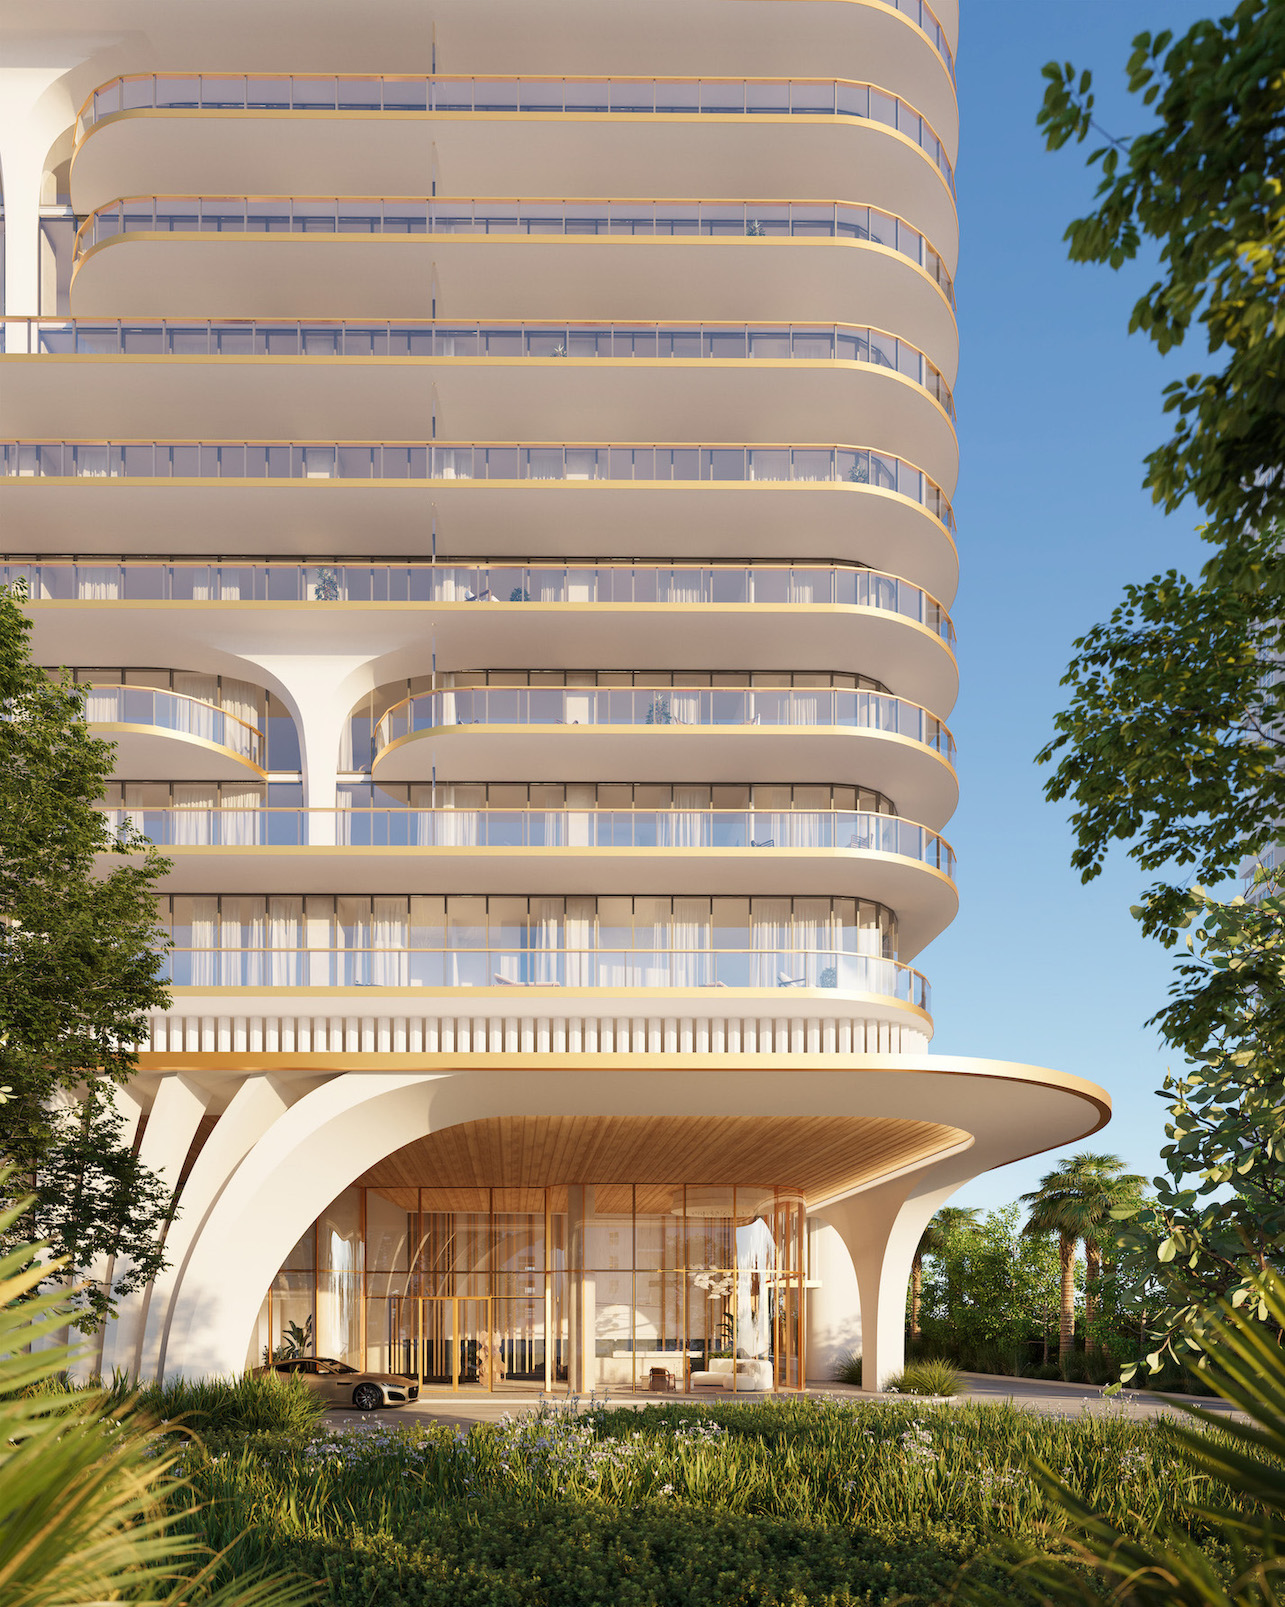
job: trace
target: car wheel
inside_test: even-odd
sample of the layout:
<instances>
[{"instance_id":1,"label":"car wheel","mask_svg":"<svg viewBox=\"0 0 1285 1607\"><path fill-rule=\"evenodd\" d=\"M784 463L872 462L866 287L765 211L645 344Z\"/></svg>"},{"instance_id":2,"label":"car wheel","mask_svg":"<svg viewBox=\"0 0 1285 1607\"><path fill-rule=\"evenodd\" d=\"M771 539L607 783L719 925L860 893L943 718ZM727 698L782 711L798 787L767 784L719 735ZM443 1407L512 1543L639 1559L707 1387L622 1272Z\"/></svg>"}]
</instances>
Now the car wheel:
<instances>
[{"instance_id":1,"label":"car wheel","mask_svg":"<svg viewBox=\"0 0 1285 1607\"><path fill-rule=\"evenodd\" d=\"M354 1406L363 1411L372 1411L380 1407L383 1403L383 1395L381 1390L375 1385L371 1383L363 1383L354 1390L353 1399Z\"/></svg>"}]
</instances>

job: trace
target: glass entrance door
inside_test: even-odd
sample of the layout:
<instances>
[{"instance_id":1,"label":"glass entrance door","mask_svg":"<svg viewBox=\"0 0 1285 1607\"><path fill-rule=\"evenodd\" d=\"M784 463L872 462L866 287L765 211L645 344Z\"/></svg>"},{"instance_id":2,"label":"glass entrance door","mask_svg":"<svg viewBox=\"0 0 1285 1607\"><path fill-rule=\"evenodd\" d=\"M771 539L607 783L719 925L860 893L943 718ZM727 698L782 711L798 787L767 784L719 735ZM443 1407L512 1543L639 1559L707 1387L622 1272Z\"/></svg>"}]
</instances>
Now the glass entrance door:
<instances>
[{"instance_id":1,"label":"glass entrance door","mask_svg":"<svg viewBox=\"0 0 1285 1607\"><path fill-rule=\"evenodd\" d=\"M501 1338L494 1332L490 1297L437 1297L391 1296L387 1299L388 1353L397 1359L395 1370L426 1385L457 1390L464 1388L494 1389L503 1379Z\"/></svg>"}]
</instances>

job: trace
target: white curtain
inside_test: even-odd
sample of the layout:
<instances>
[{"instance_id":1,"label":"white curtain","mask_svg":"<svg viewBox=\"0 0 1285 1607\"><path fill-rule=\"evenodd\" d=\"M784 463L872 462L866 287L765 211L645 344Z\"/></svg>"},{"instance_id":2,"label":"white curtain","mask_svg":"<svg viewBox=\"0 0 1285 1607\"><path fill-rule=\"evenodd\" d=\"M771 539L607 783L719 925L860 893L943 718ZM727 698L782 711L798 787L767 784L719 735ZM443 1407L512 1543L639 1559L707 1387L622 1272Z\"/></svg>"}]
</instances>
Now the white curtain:
<instances>
[{"instance_id":1,"label":"white curtain","mask_svg":"<svg viewBox=\"0 0 1285 1607\"><path fill-rule=\"evenodd\" d=\"M263 842L265 822L261 809L263 799L261 789L253 785L224 784L221 794L219 820L223 844L227 846L244 846Z\"/></svg>"},{"instance_id":2,"label":"white curtain","mask_svg":"<svg viewBox=\"0 0 1285 1607\"><path fill-rule=\"evenodd\" d=\"M192 986L218 986L223 980L218 952L219 938L218 898L214 897L200 897L189 900L190 914L190 971Z\"/></svg>"},{"instance_id":3,"label":"white curtain","mask_svg":"<svg viewBox=\"0 0 1285 1607\"><path fill-rule=\"evenodd\" d=\"M172 690L182 698L199 700L195 702L176 701L174 707L174 728L207 741L216 741L221 736L224 742L236 749L236 737L232 731L220 732L216 729L221 723L214 707L218 702L218 678L214 675L192 672L176 672L172 678Z\"/></svg>"},{"instance_id":4,"label":"white curtain","mask_svg":"<svg viewBox=\"0 0 1285 1607\"><path fill-rule=\"evenodd\" d=\"M219 821L210 812L218 807L218 789L215 783L176 783L173 788L172 802L173 806L171 840L174 845L203 845L220 840L215 829Z\"/></svg>"},{"instance_id":5,"label":"white curtain","mask_svg":"<svg viewBox=\"0 0 1285 1607\"><path fill-rule=\"evenodd\" d=\"M225 677L222 683L222 707L229 718L224 739L226 745L250 757L253 750L259 763L263 764L263 756L249 727L256 731L262 726L263 712L263 693L251 683Z\"/></svg>"},{"instance_id":6,"label":"white curtain","mask_svg":"<svg viewBox=\"0 0 1285 1607\"><path fill-rule=\"evenodd\" d=\"M566 786L565 846L592 846L593 811L597 801L597 789L592 783L573 783ZM544 840L547 845L560 844L564 834L563 818L557 811L548 811L544 819Z\"/></svg>"},{"instance_id":7,"label":"white curtain","mask_svg":"<svg viewBox=\"0 0 1285 1607\"><path fill-rule=\"evenodd\" d=\"M369 981L375 986L405 986L408 982L408 904L404 897L378 897L373 898L373 912L370 929L372 955Z\"/></svg>"},{"instance_id":8,"label":"white curtain","mask_svg":"<svg viewBox=\"0 0 1285 1607\"><path fill-rule=\"evenodd\" d=\"M77 594L80 600L119 600L119 569L115 566L82 566L77 567Z\"/></svg>"},{"instance_id":9,"label":"white curtain","mask_svg":"<svg viewBox=\"0 0 1285 1607\"><path fill-rule=\"evenodd\" d=\"M533 898L530 904L529 927L529 946L533 952L531 982L536 985L557 985L563 980L561 972L561 951L564 945L564 928L565 904L562 898Z\"/></svg>"},{"instance_id":10,"label":"white curtain","mask_svg":"<svg viewBox=\"0 0 1285 1607\"><path fill-rule=\"evenodd\" d=\"M293 986L299 983L299 952L303 913L303 898L274 896L268 899L266 937L270 952L268 970L271 986Z\"/></svg>"},{"instance_id":11,"label":"white curtain","mask_svg":"<svg viewBox=\"0 0 1285 1607\"><path fill-rule=\"evenodd\" d=\"M594 986L594 951L596 947L596 900L588 896L567 897L565 904L565 945L567 950L565 979L568 986Z\"/></svg>"},{"instance_id":12,"label":"white curtain","mask_svg":"<svg viewBox=\"0 0 1285 1607\"><path fill-rule=\"evenodd\" d=\"M668 700L671 724L694 725L699 723L701 712L701 694L698 689L678 690L660 689L655 694L658 706L663 698Z\"/></svg>"},{"instance_id":13,"label":"white curtain","mask_svg":"<svg viewBox=\"0 0 1285 1607\"><path fill-rule=\"evenodd\" d=\"M829 899L802 898L794 900L792 915L792 940L797 959L798 974L806 973L809 986L834 985L836 978L824 979L823 972L836 966L836 959L830 952L819 954L819 950L830 950L837 946L831 940Z\"/></svg>"},{"instance_id":14,"label":"white curtain","mask_svg":"<svg viewBox=\"0 0 1285 1607\"><path fill-rule=\"evenodd\" d=\"M681 898L674 898L670 929L670 958L671 985L677 987L694 987L707 985L711 980L711 907L708 898Z\"/></svg>"},{"instance_id":15,"label":"white curtain","mask_svg":"<svg viewBox=\"0 0 1285 1607\"><path fill-rule=\"evenodd\" d=\"M85 718L88 723L115 723L121 721L122 699L122 689L118 686L92 686L87 689L85 708Z\"/></svg>"},{"instance_id":16,"label":"white curtain","mask_svg":"<svg viewBox=\"0 0 1285 1607\"><path fill-rule=\"evenodd\" d=\"M270 980L265 974L265 921L264 900L260 898L225 896L222 902L219 939L223 986L262 986Z\"/></svg>"},{"instance_id":17,"label":"white curtain","mask_svg":"<svg viewBox=\"0 0 1285 1607\"><path fill-rule=\"evenodd\" d=\"M671 814L672 845L676 847L697 847L702 845L704 817L703 812L709 805L709 793L707 788L675 786L673 790L674 809Z\"/></svg>"},{"instance_id":18,"label":"white curtain","mask_svg":"<svg viewBox=\"0 0 1285 1607\"><path fill-rule=\"evenodd\" d=\"M631 986L664 987L669 985L669 953L671 914L670 900L666 898L640 897L634 901L634 961Z\"/></svg>"},{"instance_id":19,"label":"white curtain","mask_svg":"<svg viewBox=\"0 0 1285 1607\"><path fill-rule=\"evenodd\" d=\"M751 908L751 939L752 949L751 986L774 987L802 980L802 972L796 969L790 953L790 900L786 898L754 898Z\"/></svg>"}]
</instances>

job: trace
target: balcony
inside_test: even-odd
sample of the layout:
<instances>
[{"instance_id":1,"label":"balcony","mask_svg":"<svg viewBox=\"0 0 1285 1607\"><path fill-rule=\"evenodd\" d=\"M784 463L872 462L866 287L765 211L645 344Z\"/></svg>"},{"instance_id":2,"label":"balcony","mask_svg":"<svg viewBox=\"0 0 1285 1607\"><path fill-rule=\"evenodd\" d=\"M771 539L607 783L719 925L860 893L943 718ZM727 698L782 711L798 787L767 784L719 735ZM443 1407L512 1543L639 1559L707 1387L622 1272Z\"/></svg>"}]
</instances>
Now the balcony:
<instances>
[{"instance_id":1,"label":"balcony","mask_svg":"<svg viewBox=\"0 0 1285 1607\"><path fill-rule=\"evenodd\" d=\"M730 438L852 439L893 452L911 449L935 480L953 486L956 457L954 398L943 374L915 345L868 326L771 324L653 325L243 322L141 323L11 319L0 324L0 348L10 357L0 394L0 434L156 434L180 416L193 434L214 437L289 428L295 435L380 439L401 433L407 419L435 413L457 435L519 436L536 422L555 440L606 429L616 437L701 437L715 415Z\"/></svg>"},{"instance_id":2,"label":"balcony","mask_svg":"<svg viewBox=\"0 0 1285 1607\"><path fill-rule=\"evenodd\" d=\"M133 826L166 852L174 867L161 885L167 892L252 891L269 884L285 895L327 890L360 893L444 892L501 881L512 894L627 894L643 880L655 890L695 887L711 895L813 896L860 895L897 910L901 954L911 959L953 919L957 907L954 852L939 834L896 816L836 811L391 809L115 808L105 811L116 829Z\"/></svg>"},{"instance_id":3,"label":"balcony","mask_svg":"<svg viewBox=\"0 0 1285 1607\"><path fill-rule=\"evenodd\" d=\"M800 321L833 323L859 304L871 322L918 344L950 379L958 357L951 285L940 256L918 229L879 207L824 200L616 200L211 196L170 195L112 201L87 217L77 234L71 298L76 318L277 318L366 319L563 320L569 295L586 320L771 321L786 302Z\"/></svg>"},{"instance_id":4,"label":"balcony","mask_svg":"<svg viewBox=\"0 0 1285 1607\"><path fill-rule=\"evenodd\" d=\"M0 443L0 482L8 550L94 552L172 550L176 530L195 553L227 550L230 530L243 551L351 551L361 534L376 526L385 552L423 553L426 531L457 553L493 550L498 529L519 558L550 551L602 559L605 542L629 554L670 553L679 546L710 556L779 558L788 531L804 529L813 552L901 571L935 593L953 591L956 569L951 506L937 483L905 460L863 449L831 446L721 447L417 444L45 441Z\"/></svg>"},{"instance_id":5,"label":"balcony","mask_svg":"<svg viewBox=\"0 0 1285 1607\"><path fill-rule=\"evenodd\" d=\"M508 687L488 686L416 694L387 710L374 727L370 772L380 780L487 778L593 780L605 775L652 780L731 782L750 774L761 780L863 781L896 798L906 816L938 825L948 819L957 799L953 738L943 722L920 706L884 693L820 688L722 687L605 688L592 686Z\"/></svg>"},{"instance_id":6,"label":"balcony","mask_svg":"<svg viewBox=\"0 0 1285 1607\"><path fill-rule=\"evenodd\" d=\"M185 642L253 652L265 636L302 651L324 652L337 646L381 655L420 647L430 622L439 669L447 670L515 658L535 667L547 659L551 634L581 661L609 668L661 659L702 669L757 661L768 629L776 662L789 669L866 668L916 701L948 713L956 695L955 630L947 610L932 595L904 580L871 570L833 565L690 566L362 565L138 563L0 563L0 584L24 587L34 612L42 658L62 662L83 654L108 663L143 632L167 662L183 657Z\"/></svg>"},{"instance_id":7,"label":"balcony","mask_svg":"<svg viewBox=\"0 0 1285 1607\"><path fill-rule=\"evenodd\" d=\"M95 735L106 737L116 745L114 772L119 779L144 778L162 774L178 779L234 779L247 776L266 777L264 731L210 702L177 693L137 686L95 686L86 689L85 720Z\"/></svg>"},{"instance_id":8,"label":"balcony","mask_svg":"<svg viewBox=\"0 0 1285 1607\"><path fill-rule=\"evenodd\" d=\"M842 197L854 170L861 172L872 202L907 210L954 255L954 173L945 146L928 120L904 98L869 83L827 78L330 77L208 74L125 78L98 90L81 112L71 177L72 204L82 215L124 195L196 190L207 195L237 194L266 179L278 192L309 196L334 188L360 195L376 184L387 195L414 195L430 171L454 194L639 195L661 192L712 195L787 195L807 176L806 196Z\"/></svg>"},{"instance_id":9,"label":"balcony","mask_svg":"<svg viewBox=\"0 0 1285 1607\"><path fill-rule=\"evenodd\" d=\"M349 950L199 949L177 947L158 957L158 975L177 988L370 988L376 992L399 990L507 990L515 988L567 992L656 990L658 1006L663 996L693 998L712 988L775 995L781 990L816 990L819 1011L826 1000L900 1002L928 1016L931 1006L930 986L923 974L903 962L830 950L667 950L648 951L500 948L419 950L373 954Z\"/></svg>"}]
</instances>

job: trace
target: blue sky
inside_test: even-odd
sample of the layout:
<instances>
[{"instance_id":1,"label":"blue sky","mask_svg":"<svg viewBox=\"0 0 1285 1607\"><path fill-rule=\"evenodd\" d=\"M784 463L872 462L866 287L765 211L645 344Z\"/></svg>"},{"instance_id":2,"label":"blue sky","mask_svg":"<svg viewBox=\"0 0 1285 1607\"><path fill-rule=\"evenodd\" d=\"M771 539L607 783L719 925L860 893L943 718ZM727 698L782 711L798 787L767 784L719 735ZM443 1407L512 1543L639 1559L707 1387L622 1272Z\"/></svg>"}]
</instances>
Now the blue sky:
<instances>
[{"instance_id":1,"label":"blue sky","mask_svg":"<svg viewBox=\"0 0 1285 1607\"><path fill-rule=\"evenodd\" d=\"M1127 583L1168 567L1195 568L1202 561L1194 511L1164 518L1141 487L1144 454L1168 435L1160 393L1169 376L1204 366L1203 342L1166 364L1143 337L1126 335L1132 303L1154 278L1154 262L1120 271L1068 264L1062 234L1068 222L1088 210L1095 182L1083 163L1088 146L1046 154L1034 123L1044 89L1039 68L1051 57L1094 69L1098 119L1115 134L1139 129L1141 108L1127 95L1123 70L1132 37L1142 29L1182 31L1214 7L1171 0L963 0L958 72L962 127L958 182L963 244L957 284L963 356L957 392L963 467L956 500L963 581L954 613L960 636L962 692L951 725L958 739L962 801L947 833L960 855L961 915L919 962L933 984L937 1052L1008 1059L1061 1068L1106 1085L1114 1100L1114 1121L1085 1147L1112 1150L1150 1178L1158 1168L1165 1107L1155 1094L1170 1058L1145 1022L1165 1000L1173 956L1141 938L1128 910L1148 880L1119 849L1100 878L1085 887L1068 865L1072 842L1066 807L1043 800L1044 773L1032 763L1067 695L1060 685L1074 637L1109 614ZM1056 1152L978 1177L951 1202L988 1208L1014 1200L1065 1152Z\"/></svg>"}]
</instances>

